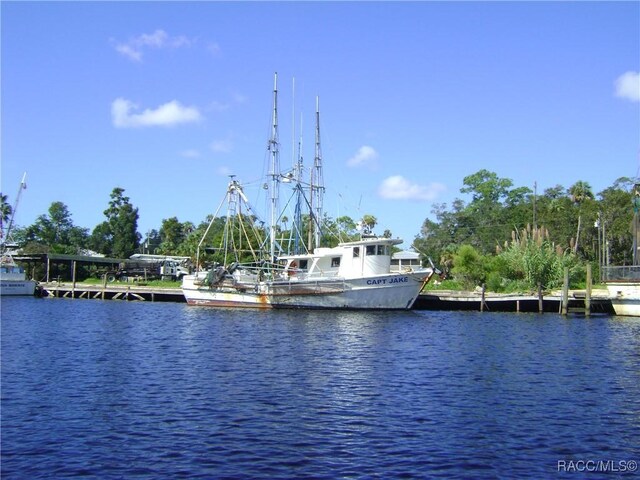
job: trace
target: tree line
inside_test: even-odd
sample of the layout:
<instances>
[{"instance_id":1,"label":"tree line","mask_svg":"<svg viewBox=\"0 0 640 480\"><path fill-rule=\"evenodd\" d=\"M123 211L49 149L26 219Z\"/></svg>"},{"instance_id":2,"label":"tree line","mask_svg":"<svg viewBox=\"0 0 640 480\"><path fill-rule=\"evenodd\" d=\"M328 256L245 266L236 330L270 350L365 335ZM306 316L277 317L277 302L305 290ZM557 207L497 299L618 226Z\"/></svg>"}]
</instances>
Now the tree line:
<instances>
[{"instance_id":1,"label":"tree line","mask_svg":"<svg viewBox=\"0 0 640 480\"><path fill-rule=\"evenodd\" d=\"M32 225L14 229L12 237L21 247L22 254L55 253L77 255L97 253L113 258L124 259L135 253L142 253L196 257L196 252L204 234L208 231L205 246L221 245L228 228L226 217L207 216L198 226L188 221L182 222L176 217L163 219L160 228L148 231L144 237L138 231L139 211L132 204L124 189L116 186L111 193L107 208L103 212L105 219L92 230L74 225L71 212L63 202L53 201L46 213L38 216ZM342 216L336 219L325 216L320 224L325 233L321 246L332 247L343 241L355 240L359 235L359 230L372 231L378 220L372 215L364 215L360 222L362 226L348 216ZM256 234L251 248L260 250L260 242L268 236L267 229L255 216L245 216L232 222L236 244L242 244L241 233L250 227ZM295 230L303 239L307 237L311 222L309 215L302 215L302 224L294 227L285 215L280 218L281 227L277 230L279 244L286 246ZM0 194L2 219L5 224L13 209L7 201L7 196ZM216 254L216 248L210 248L200 257L207 261L220 261L222 257ZM390 236L390 232L385 231L385 235Z\"/></svg>"},{"instance_id":2,"label":"tree line","mask_svg":"<svg viewBox=\"0 0 640 480\"><path fill-rule=\"evenodd\" d=\"M578 278L587 261L597 267L604 264L629 265L633 263L633 218L640 205L634 179L622 177L596 195L587 181L579 181L568 188L559 185L537 192L528 187L514 186L512 180L499 177L496 173L483 169L464 178L460 192L468 196L469 200L456 199L450 204L433 204L431 212L434 219L426 218L412 245L425 259L430 258L448 276L468 288L485 283L493 290L513 288L532 288L538 284L551 288L561 279L559 269L570 266L574 278ZM89 250L116 258L127 258L135 253L146 253L195 257L198 246L209 224L213 220L205 245L220 245L225 231L225 219L207 217L199 225L173 217L164 219L159 228L146 232L144 238L138 231L138 209L132 205L123 188L117 187L112 190L103 221L92 230L74 225L71 213L64 203L56 201L31 225L15 229L13 236L25 253L52 253L81 254ZM332 247L340 242L356 239L362 231L370 231L378 224L374 215L366 215L357 222L346 215L335 219L325 215L321 223L324 235L322 246ZM289 218L282 216L278 231L279 241L284 245L295 231L306 239L309 216L303 216L302 226L289 225ZM2 218L5 222L12 212L5 196L0 194ZM242 221L262 230L264 239L267 235L266 229L254 218L246 217ZM208 261L219 261L215 248L201 257ZM392 236L387 229L383 236Z\"/></svg>"},{"instance_id":3,"label":"tree line","mask_svg":"<svg viewBox=\"0 0 640 480\"><path fill-rule=\"evenodd\" d=\"M495 173L484 169L464 178L460 192L469 195L470 200L455 199L450 205L436 203L431 210L435 220L426 219L413 243L416 249L437 262L446 275L468 287L486 282L491 290L509 289L508 283L514 283L513 289L533 289L538 283L547 288L556 287L561 280L563 267L571 267L572 284L581 279L587 261L597 268L601 265L629 265L633 263L633 219L638 197L634 180L624 176L596 195L587 181L579 181L567 188L557 185L539 193L528 187L516 187L510 179L500 177Z\"/></svg>"}]
</instances>

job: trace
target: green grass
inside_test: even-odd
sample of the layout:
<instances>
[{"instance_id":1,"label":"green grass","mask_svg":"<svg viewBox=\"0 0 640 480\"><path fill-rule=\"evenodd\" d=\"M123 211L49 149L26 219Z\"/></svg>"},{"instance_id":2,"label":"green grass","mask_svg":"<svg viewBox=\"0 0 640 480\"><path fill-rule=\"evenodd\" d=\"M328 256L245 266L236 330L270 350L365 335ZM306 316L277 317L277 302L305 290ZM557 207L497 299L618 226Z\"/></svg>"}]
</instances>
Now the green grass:
<instances>
[{"instance_id":1,"label":"green grass","mask_svg":"<svg viewBox=\"0 0 640 480\"><path fill-rule=\"evenodd\" d=\"M132 281L126 282L117 281L113 282L108 282L107 285L113 285L146 286L166 288L181 288L181 281L174 281L152 280L147 281L141 280L143 281L137 282ZM91 277L86 279L79 283L89 284L94 285L103 285L104 280L100 278Z\"/></svg>"}]
</instances>

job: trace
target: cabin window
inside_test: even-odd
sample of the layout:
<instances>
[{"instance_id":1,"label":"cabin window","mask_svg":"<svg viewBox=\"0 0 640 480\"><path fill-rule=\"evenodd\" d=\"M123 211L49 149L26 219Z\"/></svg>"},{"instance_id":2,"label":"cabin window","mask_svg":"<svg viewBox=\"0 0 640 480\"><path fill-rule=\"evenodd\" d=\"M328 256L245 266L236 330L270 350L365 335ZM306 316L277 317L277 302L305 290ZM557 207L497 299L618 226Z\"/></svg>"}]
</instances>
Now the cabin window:
<instances>
[{"instance_id":1,"label":"cabin window","mask_svg":"<svg viewBox=\"0 0 640 480\"><path fill-rule=\"evenodd\" d=\"M360 248L358 247L354 247L353 250L353 257L356 258L360 256Z\"/></svg>"},{"instance_id":2,"label":"cabin window","mask_svg":"<svg viewBox=\"0 0 640 480\"><path fill-rule=\"evenodd\" d=\"M299 268L303 270L307 270L308 268L308 260L304 259L305 260L301 260L300 259Z\"/></svg>"},{"instance_id":3,"label":"cabin window","mask_svg":"<svg viewBox=\"0 0 640 480\"><path fill-rule=\"evenodd\" d=\"M388 253L387 246L385 245L378 245L377 248L377 254L380 255L387 255Z\"/></svg>"},{"instance_id":4,"label":"cabin window","mask_svg":"<svg viewBox=\"0 0 640 480\"><path fill-rule=\"evenodd\" d=\"M341 257L332 257L331 263L331 267L339 267L340 265L340 263Z\"/></svg>"},{"instance_id":5,"label":"cabin window","mask_svg":"<svg viewBox=\"0 0 640 480\"><path fill-rule=\"evenodd\" d=\"M375 255L376 253L376 246L374 245L367 245L366 248L366 255L368 256Z\"/></svg>"}]
</instances>

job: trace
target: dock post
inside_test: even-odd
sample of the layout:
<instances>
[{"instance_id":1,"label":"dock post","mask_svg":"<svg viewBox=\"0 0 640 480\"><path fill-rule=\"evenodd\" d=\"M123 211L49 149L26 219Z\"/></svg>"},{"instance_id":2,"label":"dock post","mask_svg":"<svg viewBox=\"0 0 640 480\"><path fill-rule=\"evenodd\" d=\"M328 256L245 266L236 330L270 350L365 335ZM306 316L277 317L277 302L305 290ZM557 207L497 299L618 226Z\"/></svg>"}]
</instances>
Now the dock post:
<instances>
[{"instance_id":1,"label":"dock post","mask_svg":"<svg viewBox=\"0 0 640 480\"><path fill-rule=\"evenodd\" d=\"M591 305L592 283L592 271L591 264L588 262L586 272L586 283L585 306L585 316L590 316L591 312Z\"/></svg>"},{"instance_id":2,"label":"dock post","mask_svg":"<svg viewBox=\"0 0 640 480\"><path fill-rule=\"evenodd\" d=\"M480 312L483 312L484 310L485 302L485 298L486 286L483 282L481 292L481 297Z\"/></svg>"},{"instance_id":3,"label":"dock post","mask_svg":"<svg viewBox=\"0 0 640 480\"><path fill-rule=\"evenodd\" d=\"M569 271L568 267L565 267L564 272L564 278L562 294L562 309L561 313L566 316L568 313L568 302L569 280Z\"/></svg>"},{"instance_id":4,"label":"dock post","mask_svg":"<svg viewBox=\"0 0 640 480\"><path fill-rule=\"evenodd\" d=\"M76 260L72 260L72 287L71 294L72 298L75 298L76 277L76 268L77 264Z\"/></svg>"},{"instance_id":5,"label":"dock post","mask_svg":"<svg viewBox=\"0 0 640 480\"><path fill-rule=\"evenodd\" d=\"M538 283L538 305L539 313L544 313L543 295L541 283Z\"/></svg>"}]
</instances>

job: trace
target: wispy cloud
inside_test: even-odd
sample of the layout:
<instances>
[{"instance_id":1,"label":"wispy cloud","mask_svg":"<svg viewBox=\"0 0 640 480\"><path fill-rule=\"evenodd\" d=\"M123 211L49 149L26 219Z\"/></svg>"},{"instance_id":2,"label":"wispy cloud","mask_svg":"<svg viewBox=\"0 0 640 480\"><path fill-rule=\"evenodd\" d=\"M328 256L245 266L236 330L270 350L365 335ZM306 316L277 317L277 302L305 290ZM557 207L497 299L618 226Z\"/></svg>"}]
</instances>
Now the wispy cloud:
<instances>
[{"instance_id":1,"label":"wispy cloud","mask_svg":"<svg viewBox=\"0 0 640 480\"><path fill-rule=\"evenodd\" d=\"M378 192L379 196L385 199L398 200L407 200L432 201L436 199L440 193L447 189L444 185L437 183L431 183L426 186L420 185L412 182L400 175L395 175L385 179L379 187Z\"/></svg>"},{"instance_id":2,"label":"wispy cloud","mask_svg":"<svg viewBox=\"0 0 640 480\"><path fill-rule=\"evenodd\" d=\"M207 46L207 50L209 51L211 55L216 56L220 55L221 49L218 43L214 42L210 42Z\"/></svg>"},{"instance_id":3,"label":"wispy cloud","mask_svg":"<svg viewBox=\"0 0 640 480\"><path fill-rule=\"evenodd\" d=\"M375 149L370 146L364 145L359 148L356 154L347 160L347 166L354 168L366 166L373 167L377 166L377 160L379 156Z\"/></svg>"},{"instance_id":4,"label":"wispy cloud","mask_svg":"<svg viewBox=\"0 0 640 480\"><path fill-rule=\"evenodd\" d=\"M207 108L208 110L216 112L224 112L229 110L237 106L247 103L248 97L238 92L231 92L227 97L226 101L215 100L210 103Z\"/></svg>"},{"instance_id":5,"label":"wispy cloud","mask_svg":"<svg viewBox=\"0 0 640 480\"><path fill-rule=\"evenodd\" d=\"M629 71L616 78L615 84L616 96L633 102L640 102L640 72Z\"/></svg>"},{"instance_id":6,"label":"wispy cloud","mask_svg":"<svg viewBox=\"0 0 640 480\"><path fill-rule=\"evenodd\" d=\"M163 30L159 29L150 34L142 34L136 37L130 39L126 42L121 42L113 41L116 51L131 60L137 62L141 62L144 54L144 51L151 48L156 49L188 47L195 41L183 36L170 36Z\"/></svg>"},{"instance_id":7,"label":"wispy cloud","mask_svg":"<svg viewBox=\"0 0 640 480\"><path fill-rule=\"evenodd\" d=\"M224 139L215 139L210 145L211 150L216 153L230 153L233 149L233 141L229 138Z\"/></svg>"},{"instance_id":8,"label":"wispy cloud","mask_svg":"<svg viewBox=\"0 0 640 480\"><path fill-rule=\"evenodd\" d=\"M190 158L192 159L201 157L201 155L199 151L195 149L188 149L181 152L180 151L180 156L184 157L185 158Z\"/></svg>"},{"instance_id":9,"label":"wispy cloud","mask_svg":"<svg viewBox=\"0 0 640 480\"><path fill-rule=\"evenodd\" d=\"M230 167L226 166L222 165L224 166L219 166L216 170L217 174L223 176L228 176L232 174L232 170Z\"/></svg>"},{"instance_id":10,"label":"wispy cloud","mask_svg":"<svg viewBox=\"0 0 640 480\"><path fill-rule=\"evenodd\" d=\"M185 107L179 102L175 100L164 104L155 109L147 109L141 112L135 113L140 108L132 102L122 98L118 98L112 102L111 111L113 125L118 128L131 128L157 126L162 126L169 127L181 124L201 121L203 118L198 109L194 107Z\"/></svg>"}]
</instances>

